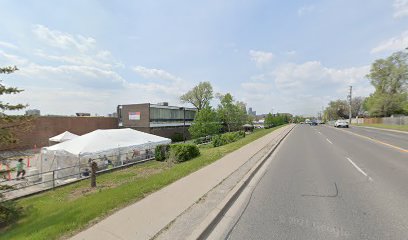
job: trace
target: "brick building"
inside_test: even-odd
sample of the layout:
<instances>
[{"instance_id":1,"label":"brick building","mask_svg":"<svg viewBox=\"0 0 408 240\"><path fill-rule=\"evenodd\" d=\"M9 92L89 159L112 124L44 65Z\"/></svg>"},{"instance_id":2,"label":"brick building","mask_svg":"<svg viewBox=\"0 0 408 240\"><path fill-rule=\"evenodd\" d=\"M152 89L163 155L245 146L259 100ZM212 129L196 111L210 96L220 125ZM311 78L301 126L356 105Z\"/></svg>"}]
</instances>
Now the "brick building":
<instances>
[{"instance_id":1,"label":"brick building","mask_svg":"<svg viewBox=\"0 0 408 240\"><path fill-rule=\"evenodd\" d=\"M118 123L119 128L130 128L160 136L174 139L177 135L182 137L189 138L188 128L194 119L196 108L190 108L174 106L168 106L168 103L164 102L165 103L154 104L146 103L138 104L120 105L117 107Z\"/></svg>"},{"instance_id":2,"label":"brick building","mask_svg":"<svg viewBox=\"0 0 408 240\"><path fill-rule=\"evenodd\" d=\"M0 145L0 150L23 149L31 149L35 147L39 148L44 146L48 146L49 142L48 139L65 131L69 131L78 135L82 135L98 129L118 129L117 118L109 117L80 117L58 116L39 116L34 119L31 125L31 129L27 131L14 130L18 140L18 144L6 145Z\"/></svg>"}]
</instances>

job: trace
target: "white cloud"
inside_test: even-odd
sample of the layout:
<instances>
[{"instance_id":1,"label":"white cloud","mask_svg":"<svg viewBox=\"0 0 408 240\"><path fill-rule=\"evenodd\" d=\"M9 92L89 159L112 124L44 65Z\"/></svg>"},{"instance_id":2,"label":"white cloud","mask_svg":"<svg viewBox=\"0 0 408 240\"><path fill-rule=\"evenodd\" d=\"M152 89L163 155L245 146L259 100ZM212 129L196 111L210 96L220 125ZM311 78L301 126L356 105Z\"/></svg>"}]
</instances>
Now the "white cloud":
<instances>
[{"instance_id":1,"label":"white cloud","mask_svg":"<svg viewBox=\"0 0 408 240\"><path fill-rule=\"evenodd\" d=\"M96 40L90 37L85 37L81 35L77 35L75 36L71 34L59 31L54 30L50 30L50 29L42 25L35 25L32 30L36 37L42 41L50 46L63 49L68 49L75 48L81 52L85 52L95 48Z\"/></svg>"},{"instance_id":2,"label":"white cloud","mask_svg":"<svg viewBox=\"0 0 408 240\"><path fill-rule=\"evenodd\" d=\"M10 54L0 50L0 64L3 65L17 65L19 66L28 63L28 60L22 57L16 55Z\"/></svg>"},{"instance_id":3,"label":"white cloud","mask_svg":"<svg viewBox=\"0 0 408 240\"><path fill-rule=\"evenodd\" d=\"M182 79L178 77L177 77L166 71L161 69L149 68L148 68L141 66L136 66L132 68L132 70L144 78L149 79L159 79L164 80L179 81Z\"/></svg>"},{"instance_id":4,"label":"white cloud","mask_svg":"<svg viewBox=\"0 0 408 240\"><path fill-rule=\"evenodd\" d=\"M260 67L270 62L273 58L273 53L269 52L261 51L250 50L249 53L251 61L254 61L258 67Z\"/></svg>"},{"instance_id":5,"label":"white cloud","mask_svg":"<svg viewBox=\"0 0 408 240\"><path fill-rule=\"evenodd\" d=\"M14 44L2 41L0 41L0 47L4 47L12 49L17 49L19 48L15 45Z\"/></svg>"},{"instance_id":6,"label":"white cloud","mask_svg":"<svg viewBox=\"0 0 408 240\"><path fill-rule=\"evenodd\" d=\"M356 96L367 96L374 90L365 76L369 71L369 66L354 67L346 68L332 68L324 66L320 61L310 61L299 64L289 63L280 65L270 71L251 77L251 81L245 82L241 84L242 90L241 94L242 98L249 102L258 112L268 112L272 109L263 109L265 102L270 103L267 105L275 111L287 111L299 114L314 114L327 104L329 100L340 99L345 99L347 94L347 89L349 85L353 85Z\"/></svg>"},{"instance_id":7,"label":"white cloud","mask_svg":"<svg viewBox=\"0 0 408 240\"><path fill-rule=\"evenodd\" d=\"M325 67L319 61L310 61L302 64L295 64L291 63L282 65L274 70L271 74L274 77L276 86L281 90L291 92L295 91L314 90L313 92L327 88L330 89L339 86L343 87L349 85L357 84L361 82L367 82L365 76L369 70L369 66L363 66L363 67L339 69Z\"/></svg>"},{"instance_id":8,"label":"white cloud","mask_svg":"<svg viewBox=\"0 0 408 240\"><path fill-rule=\"evenodd\" d=\"M377 46L371 50L371 53L374 54L382 52L390 52L403 50L408 47L408 31L403 31L399 36L393 37L385 41Z\"/></svg>"},{"instance_id":9,"label":"white cloud","mask_svg":"<svg viewBox=\"0 0 408 240\"><path fill-rule=\"evenodd\" d=\"M45 53L44 50L39 49L35 51L35 55L47 60L58 62L65 64L69 64L87 66L91 66L100 68L105 69L110 69L121 64L116 61L107 57L111 56L110 52L106 53L106 51L101 51L94 53L96 54L91 54L73 53L69 55L53 55Z\"/></svg>"},{"instance_id":10,"label":"white cloud","mask_svg":"<svg viewBox=\"0 0 408 240\"><path fill-rule=\"evenodd\" d=\"M394 8L394 17L396 18L400 18L408 16L408 0L394 0L393 6Z\"/></svg>"},{"instance_id":11,"label":"white cloud","mask_svg":"<svg viewBox=\"0 0 408 240\"><path fill-rule=\"evenodd\" d=\"M314 11L315 10L315 6L311 5L307 6L303 6L300 8L299 8L297 12L298 16L302 17L303 16Z\"/></svg>"}]
</instances>

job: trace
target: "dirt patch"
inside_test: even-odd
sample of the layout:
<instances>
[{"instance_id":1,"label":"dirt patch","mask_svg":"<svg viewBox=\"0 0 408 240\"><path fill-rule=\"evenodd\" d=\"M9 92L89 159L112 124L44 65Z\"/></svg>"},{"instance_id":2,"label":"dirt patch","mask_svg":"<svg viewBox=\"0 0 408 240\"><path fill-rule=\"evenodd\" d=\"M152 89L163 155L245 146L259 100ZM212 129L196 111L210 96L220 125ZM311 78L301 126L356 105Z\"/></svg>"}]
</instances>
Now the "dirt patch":
<instances>
[{"instance_id":1,"label":"dirt patch","mask_svg":"<svg viewBox=\"0 0 408 240\"><path fill-rule=\"evenodd\" d=\"M68 197L68 201L71 201L80 198L80 197L89 195L100 191L104 189L106 189L113 188L117 186L117 184L109 183L103 183L105 184L100 184L95 188L88 187L84 188L79 188L74 190L69 193Z\"/></svg>"}]
</instances>

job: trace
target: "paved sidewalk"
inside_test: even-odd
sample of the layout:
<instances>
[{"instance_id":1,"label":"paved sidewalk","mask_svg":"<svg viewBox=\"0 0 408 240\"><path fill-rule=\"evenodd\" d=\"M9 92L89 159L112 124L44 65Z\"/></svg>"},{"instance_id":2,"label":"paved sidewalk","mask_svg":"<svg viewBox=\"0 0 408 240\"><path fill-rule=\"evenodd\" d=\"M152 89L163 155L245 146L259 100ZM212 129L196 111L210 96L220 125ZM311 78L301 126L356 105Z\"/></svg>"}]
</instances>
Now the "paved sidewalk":
<instances>
[{"instance_id":1,"label":"paved sidewalk","mask_svg":"<svg viewBox=\"0 0 408 240\"><path fill-rule=\"evenodd\" d=\"M175 219L198 200L236 170L255 154L270 142L278 138L293 126L286 126L276 130L269 134L225 156L219 160L179 180L135 203L122 209L93 226L70 239L74 240L125 239L150 239Z\"/></svg>"}]
</instances>

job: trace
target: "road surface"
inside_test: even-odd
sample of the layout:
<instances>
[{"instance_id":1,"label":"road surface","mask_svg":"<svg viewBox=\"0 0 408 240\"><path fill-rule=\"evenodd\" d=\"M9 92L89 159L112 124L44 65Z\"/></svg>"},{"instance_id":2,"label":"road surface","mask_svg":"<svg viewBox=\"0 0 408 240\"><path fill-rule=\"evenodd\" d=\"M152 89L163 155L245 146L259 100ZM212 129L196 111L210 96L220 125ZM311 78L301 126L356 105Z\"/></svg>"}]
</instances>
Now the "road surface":
<instances>
[{"instance_id":1,"label":"road surface","mask_svg":"<svg viewBox=\"0 0 408 240\"><path fill-rule=\"evenodd\" d=\"M408 149L408 132L406 133L401 132L378 129L368 128L362 127L350 126L350 128L346 128L343 130L347 131L361 135L366 136L373 139L388 143L393 145L404 149Z\"/></svg>"},{"instance_id":2,"label":"road surface","mask_svg":"<svg viewBox=\"0 0 408 240\"><path fill-rule=\"evenodd\" d=\"M345 131L326 126L320 126L298 125L290 134L278 149L265 174L256 186L251 196L248 196L248 204L232 230L226 229L229 239L381 239L408 239L408 153L403 148L408 142L408 135L386 134L363 130L353 128ZM374 141L370 139L352 134L346 131L354 131L360 134L377 134L379 139ZM394 137L389 135L398 135Z\"/></svg>"}]
</instances>

